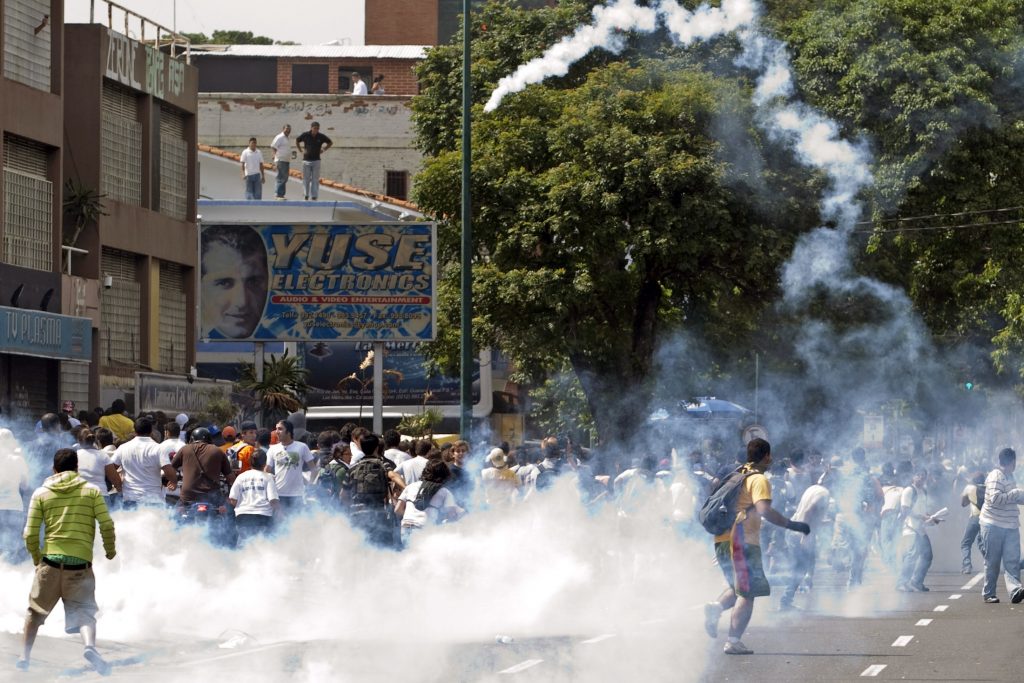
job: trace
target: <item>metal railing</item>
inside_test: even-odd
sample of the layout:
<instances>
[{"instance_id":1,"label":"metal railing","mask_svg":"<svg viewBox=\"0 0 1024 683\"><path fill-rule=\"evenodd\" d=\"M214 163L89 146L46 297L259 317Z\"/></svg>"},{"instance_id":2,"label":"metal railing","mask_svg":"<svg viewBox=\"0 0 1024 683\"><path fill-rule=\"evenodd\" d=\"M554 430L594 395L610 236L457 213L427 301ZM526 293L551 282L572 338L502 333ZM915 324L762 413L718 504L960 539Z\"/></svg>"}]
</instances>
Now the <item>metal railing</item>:
<instances>
[{"instance_id":1,"label":"metal railing","mask_svg":"<svg viewBox=\"0 0 1024 683\"><path fill-rule=\"evenodd\" d=\"M106 23L108 28L112 30L121 30L114 26L115 9L124 16L118 18L123 18L123 35L132 37L132 26L137 24L138 30L137 36L140 42L152 44L154 48L158 50L168 45L171 58L179 58L183 56L186 63L190 63L191 50L189 38L149 19L123 6L109 0L98 0L101 4L106 5ZM96 23L96 8L97 0L90 0L90 23ZM155 37L147 38L147 26L156 32Z\"/></svg>"}]
</instances>

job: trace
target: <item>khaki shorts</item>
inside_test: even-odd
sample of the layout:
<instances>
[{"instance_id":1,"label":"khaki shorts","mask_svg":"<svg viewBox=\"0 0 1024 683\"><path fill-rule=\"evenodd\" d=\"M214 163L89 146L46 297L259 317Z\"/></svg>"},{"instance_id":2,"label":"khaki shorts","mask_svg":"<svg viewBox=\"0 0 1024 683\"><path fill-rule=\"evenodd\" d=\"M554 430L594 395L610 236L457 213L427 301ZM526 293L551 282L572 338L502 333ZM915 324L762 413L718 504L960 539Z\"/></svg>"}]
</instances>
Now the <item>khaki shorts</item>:
<instances>
[{"instance_id":1,"label":"khaki shorts","mask_svg":"<svg viewBox=\"0 0 1024 683\"><path fill-rule=\"evenodd\" d=\"M55 568L41 562L37 565L29 602L28 614L37 624L42 624L59 600L63 600L65 615L65 633L78 633L83 626L95 626L98 607L95 600L95 579L92 569L70 570Z\"/></svg>"}]
</instances>

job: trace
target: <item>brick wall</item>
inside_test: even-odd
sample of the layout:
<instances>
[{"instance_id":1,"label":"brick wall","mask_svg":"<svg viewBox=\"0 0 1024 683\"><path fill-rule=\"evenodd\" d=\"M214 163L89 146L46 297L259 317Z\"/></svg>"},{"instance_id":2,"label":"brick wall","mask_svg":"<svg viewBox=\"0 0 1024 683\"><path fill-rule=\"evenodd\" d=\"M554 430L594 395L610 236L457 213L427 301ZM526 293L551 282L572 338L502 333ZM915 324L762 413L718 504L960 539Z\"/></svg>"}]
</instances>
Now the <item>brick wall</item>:
<instances>
[{"instance_id":1,"label":"brick wall","mask_svg":"<svg viewBox=\"0 0 1024 683\"><path fill-rule=\"evenodd\" d=\"M322 158L321 177L380 193L384 193L386 170L409 171L411 179L421 166L421 156L413 146L414 138L409 97L392 95L357 97L342 95L269 95L199 96L198 142L240 153L251 136L255 136L266 160L273 159L268 144L286 122L293 127L292 141L315 120L320 123L322 132L332 139L334 145ZM293 168L299 168L301 159L293 162Z\"/></svg>"},{"instance_id":2,"label":"brick wall","mask_svg":"<svg viewBox=\"0 0 1024 683\"><path fill-rule=\"evenodd\" d=\"M339 82L338 77L339 69L345 67L350 70L354 67L370 66L372 72L360 74L369 89L373 77L383 73L386 92L390 95L415 95L420 91L413 69L417 60L390 59L316 58L277 58L277 93L292 93L292 65L297 64L328 64L329 78L329 93L334 94L339 92Z\"/></svg>"},{"instance_id":3,"label":"brick wall","mask_svg":"<svg viewBox=\"0 0 1024 683\"><path fill-rule=\"evenodd\" d=\"M374 0L365 4L364 42L368 45L436 45L438 41L438 0Z\"/></svg>"}]
</instances>

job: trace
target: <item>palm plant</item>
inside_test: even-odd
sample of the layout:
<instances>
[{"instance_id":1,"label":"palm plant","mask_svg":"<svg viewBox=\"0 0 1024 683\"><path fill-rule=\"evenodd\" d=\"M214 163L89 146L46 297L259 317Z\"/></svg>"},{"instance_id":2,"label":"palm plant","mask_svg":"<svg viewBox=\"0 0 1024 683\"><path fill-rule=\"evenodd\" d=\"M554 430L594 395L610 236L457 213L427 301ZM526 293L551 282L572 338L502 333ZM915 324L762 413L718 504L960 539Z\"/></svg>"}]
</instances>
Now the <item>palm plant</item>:
<instances>
[{"instance_id":1,"label":"palm plant","mask_svg":"<svg viewBox=\"0 0 1024 683\"><path fill-rule=\"evenodd\" d=\"M236 383L237 389L253 396L261 416L263 424L270 424L304 407L303 399L308 387L307 380L308 370L299 366L297 357L291 356L286 352L279 358L271 353L269 362L264 364L262 381L257 379L255 365L251 363L242 363L239 372L239 379Z\"/></svg>"}]
</instances>

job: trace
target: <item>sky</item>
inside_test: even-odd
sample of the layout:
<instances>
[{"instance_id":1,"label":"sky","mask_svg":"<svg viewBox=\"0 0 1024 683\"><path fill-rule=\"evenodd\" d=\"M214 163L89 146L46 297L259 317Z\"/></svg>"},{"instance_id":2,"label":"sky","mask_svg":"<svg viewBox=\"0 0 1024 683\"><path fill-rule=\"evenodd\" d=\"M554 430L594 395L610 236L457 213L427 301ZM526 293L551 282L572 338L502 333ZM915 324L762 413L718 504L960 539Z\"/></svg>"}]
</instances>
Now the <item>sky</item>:
<instances>
[{"instance_id":1,"label":"sky","mask_svg":"<svg viewBox=\"0 0 1024 683\"><path fill-rule=\"evenodd\" d=\"M364 33L364 0L290 0L285 3L274 3L249 0L117 0L117 4L166 27L174 29L175 17L178 32L200 32L210 35L215 30L237 30L248 31L280 41L292 41L302 44L320 44L336 40L350 45L362 45ZM70 23L89 22L90 0L65 0L65 22ZM96 21L105 23L107 7L103 0L96 0ZM114 13L115 28L123 28L124 15L115 8Z\"/></svg>"}]
</instances>

